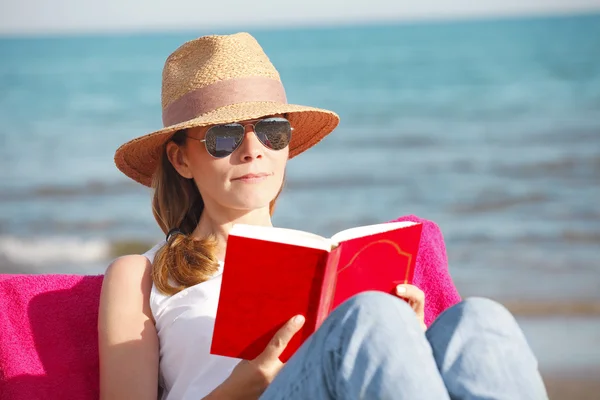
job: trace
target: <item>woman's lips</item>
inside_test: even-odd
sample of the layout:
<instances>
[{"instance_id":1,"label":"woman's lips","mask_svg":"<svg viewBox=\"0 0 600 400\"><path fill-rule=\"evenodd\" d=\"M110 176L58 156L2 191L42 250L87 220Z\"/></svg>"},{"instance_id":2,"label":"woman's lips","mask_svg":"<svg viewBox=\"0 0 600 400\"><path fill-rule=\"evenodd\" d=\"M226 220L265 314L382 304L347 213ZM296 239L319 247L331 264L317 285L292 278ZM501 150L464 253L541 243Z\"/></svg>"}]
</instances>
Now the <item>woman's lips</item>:
<instances>
[{"instance_id":1,"label":"woman's lips","mask_svg":"<svg viewBox=\"0 0 600 400\"><path fill-rule=\"evenodd\" d=\"M267 179L267 177L271 174L263 173L260 173L256 174L248 174L232 179L232 181L237 181L247 183L256 183L261 182Z\"/></svg>"}]
</instances>

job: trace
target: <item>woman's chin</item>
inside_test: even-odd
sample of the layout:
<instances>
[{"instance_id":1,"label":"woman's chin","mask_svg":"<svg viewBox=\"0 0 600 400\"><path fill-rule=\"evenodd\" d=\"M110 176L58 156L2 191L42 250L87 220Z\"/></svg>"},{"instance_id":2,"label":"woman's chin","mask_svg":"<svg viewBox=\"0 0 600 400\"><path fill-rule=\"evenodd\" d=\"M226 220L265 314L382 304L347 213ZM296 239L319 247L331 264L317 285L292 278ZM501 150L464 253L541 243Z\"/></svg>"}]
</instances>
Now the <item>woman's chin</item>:
<instances>
[{"instance_id":1,"label":"woman's chin","mask_svg":"<svg viewBox=\"0 0 600 400\"><path fill-rule=\"evenodd\" d=\"M270 200L262 198L254 198L250 199L246 198L244 199L240 199L240 201L235 202L235 206L233 208L240 210L251 211L257 210L265 208L269 209Z\"/></svg>"}]
</instances>

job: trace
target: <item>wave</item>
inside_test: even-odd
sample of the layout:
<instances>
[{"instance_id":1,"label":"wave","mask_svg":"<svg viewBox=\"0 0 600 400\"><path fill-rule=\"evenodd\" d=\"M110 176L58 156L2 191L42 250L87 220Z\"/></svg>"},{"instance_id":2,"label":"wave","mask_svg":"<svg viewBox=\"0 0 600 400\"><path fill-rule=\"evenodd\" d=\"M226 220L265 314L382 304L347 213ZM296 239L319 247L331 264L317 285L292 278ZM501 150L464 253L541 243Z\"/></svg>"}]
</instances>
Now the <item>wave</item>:
<instances>
[{"instance_id":1,"label":"wave","mask_svg":"<svg viewBox=\"0 0 600 400\"><path fill-rule=\"evenodd\" d=\"M469 214L501 211L518 205L542 203L548 201L549 197L545 194L541 193L529 193L521 195L512 195L502 192L498 192L495 197L485 198L478 198L476 202L468 203L465 202L451 206L451 212L459 214Z\"/></svg>"},{"instance_id":2,"label":"wave","mask_svg":"<svg viewBox=\"0 0 600 400\"><path fill-rule=\"evenodd\" d=\"M32 237L0 236L0 273L18 274L47 273L100 274L104 272L108 264L117 257L126 254L142 254L156 244L150 241L130 240L122 240L111 241L103 238L89 239L84 239L73 236L66 237L58 236Z\"/></svg>"},{"instance_id":3,"label":"wave","mask_svg":"<svg viewBox=\"0 0 600 400\"><path fill-rule=\"evenodd\" d=\"M494 172L499 175L514 178L525 179L544 178L550 176L554 178L581 178L595 180L600 176L600 155L591 155L589 156L564 156L559 159L532 163L523 163L504 164L494 167Z\"/></svg>"},{"instance_id":4,"label":"wave","mask_svg":"<svg viewBox=\"0 0 600 400\"><path fill-rule=\"evenodd\" d=\"M11 265L38 267L42 267L47 265L70 264L88 264L106 260L111 254L111 242L101 239L82 239L74 237L55 237L23 238L11 236L0 236L0 256Z\"/></svg>"},{"instance_id":5,"label":"wave","mask_svg":"<svg viewBox=\"0 0 600 400\"><path fill-rule=\"evenodd\" d=\"M52 198L56 199L78 197L83 197L92 195L96 196L122 194L137 193L142 193L149 190L141 185L134 182L125 181L113 182L90 181L80 185L42 185L19 189L10 189L4 188L0 193L0 201L16 201L37 199L44 198Z\"/></svg>"}]
</instances>

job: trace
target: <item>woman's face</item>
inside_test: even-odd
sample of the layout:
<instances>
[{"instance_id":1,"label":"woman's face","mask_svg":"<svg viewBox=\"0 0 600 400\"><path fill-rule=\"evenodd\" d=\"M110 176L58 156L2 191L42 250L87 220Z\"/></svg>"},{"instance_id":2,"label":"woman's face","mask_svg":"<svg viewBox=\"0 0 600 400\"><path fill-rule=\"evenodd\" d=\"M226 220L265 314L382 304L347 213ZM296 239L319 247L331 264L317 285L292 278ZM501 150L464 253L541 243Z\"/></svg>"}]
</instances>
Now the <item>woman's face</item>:
<instances>
[{"instance_id":1,"label":"woman's face","mask_svg":"<svg viewBox=\"0 0 600 400\"><path fill-rule=\"evenodd\" d=\"M187 133L188 138L184 146L180 147L170 141L167 146L167 153L172 164L181 175L187 178L193 178L207 207L214 206L238 210L251 210L268 207L279 191L283 182L285 168L289 152L289 146L277 151L269 149L262 144L254 133L253 126L247 125L259 120L240 121L245 127L245 136L239 147L229 156L217 159L211 156L206 150L205 143L195 139L203 139L209 127L190 128Z\"/></svg>"}]
</instances>

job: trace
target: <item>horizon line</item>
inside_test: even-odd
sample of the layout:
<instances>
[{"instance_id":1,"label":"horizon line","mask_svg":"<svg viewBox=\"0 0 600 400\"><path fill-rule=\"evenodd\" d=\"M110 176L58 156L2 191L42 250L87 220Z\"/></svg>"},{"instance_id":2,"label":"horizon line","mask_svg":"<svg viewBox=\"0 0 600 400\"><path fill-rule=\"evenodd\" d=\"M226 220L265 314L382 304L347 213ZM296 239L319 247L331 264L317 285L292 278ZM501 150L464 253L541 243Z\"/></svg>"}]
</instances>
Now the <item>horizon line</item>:
<instances>
[{"instance_id":1,"label":"horizon line","mask_svg":"<svg viewBox=\"0 0 600 400\"><path fill-rule=\"evenodd\" d=\"M95 29L85 30L75 29L39 31L38 30L15 32L0 32L0 39L22 39L57 38L118 36L125 35L135 36L139 35L182 34L193 32L224 31L248 31L263 32L278 31L331 29L349 27L387 26L404 25L417 25L489 22L513 21L532 19L556 19L590 17L600 17L600 7L594 8L564 11L539 12L535 11L523 13L511 12L470 14L460 15L434 15L404 18L397 16L386 18L355 19L320 21L313 23L305 21L292 22L284 20L280 25L269 22L233 26L225 23L206 26L200 28L189 25L183 26L164 26L150 25L127 28L123 27L111 29Z\"/></svg>"}]
</instances>

